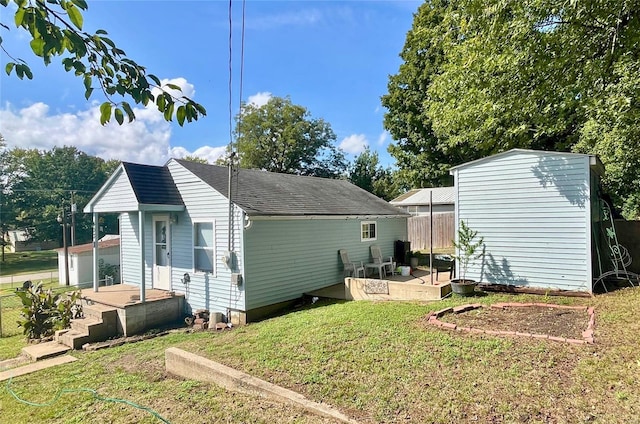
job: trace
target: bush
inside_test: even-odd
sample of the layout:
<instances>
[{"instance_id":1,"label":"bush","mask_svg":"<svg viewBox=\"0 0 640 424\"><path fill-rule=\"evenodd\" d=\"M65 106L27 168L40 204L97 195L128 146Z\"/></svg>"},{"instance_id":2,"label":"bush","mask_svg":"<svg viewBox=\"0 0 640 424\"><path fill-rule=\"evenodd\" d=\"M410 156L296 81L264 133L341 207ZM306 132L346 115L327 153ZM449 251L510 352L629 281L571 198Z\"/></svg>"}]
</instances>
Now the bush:
<instances>
[{"instance_id":1,"label":"bush","mask_svg":"<svg viewBox=\"0 0 640 424\"><path fill-rule=\"evenodd\" d=\"M81 305L76 304L81 295L79 291L75 291L71 293L54 294L51 289L44 291L40 282L34 286L17 292L23 306L21 313L22 319L17 322L19 327L23 327L23 333L30 339L38 339L53 335L56 330L69 328L71 319L76 318L82 315Z\"/></svg>"}]
</instances>

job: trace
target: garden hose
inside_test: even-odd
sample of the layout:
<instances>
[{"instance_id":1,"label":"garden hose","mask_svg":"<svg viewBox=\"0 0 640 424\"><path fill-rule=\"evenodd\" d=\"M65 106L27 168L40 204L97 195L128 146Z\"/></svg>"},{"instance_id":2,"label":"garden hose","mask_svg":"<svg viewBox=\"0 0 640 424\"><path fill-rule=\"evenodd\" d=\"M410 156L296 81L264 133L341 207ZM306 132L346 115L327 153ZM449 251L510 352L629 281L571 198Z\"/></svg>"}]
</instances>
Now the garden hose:
<instances>
[{"instance_id":1,"label":"garden hose","mask_svg":"<svg viewBox=\"0 0 640 424\"><path fill-rule=\"evenodd\" d=\"M155 411L147 407L139 405L123 399L104 397L98 394L96 390L87 388L69 389L60 389L51 401L43 403L37 403L28 401L20 398L11 388L12 376L7 382L6 387L7 391L19 402L35 407L44 407L53 405L62 395L66 393L83 392L92 394L95 399L101 401L125 404L147 412L164 423L171 424L170 422Z\"/></svg>"}]
</instances>

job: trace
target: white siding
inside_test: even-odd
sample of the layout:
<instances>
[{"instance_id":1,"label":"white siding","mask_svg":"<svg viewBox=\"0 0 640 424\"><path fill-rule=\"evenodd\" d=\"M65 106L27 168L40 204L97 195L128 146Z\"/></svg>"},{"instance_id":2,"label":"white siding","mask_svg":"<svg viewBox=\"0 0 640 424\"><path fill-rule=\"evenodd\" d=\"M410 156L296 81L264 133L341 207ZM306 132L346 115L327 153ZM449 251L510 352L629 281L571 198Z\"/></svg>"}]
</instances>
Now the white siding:
<instances>
[{"instance_id":1,"label":"white siding","mask_svg":"<svg viewBox=\"0 0 640 424\"><path fill-rule=\"evenodd\" d=\"M120 217L121 257L121 273L123 283L134 285L139 285L141 281L140 270L140 245L138 239L139 235L138 226L138 213L123 213ZM149 270L147 279L151 277L151 270ZM149 286L149 280L146 280L146 286ZM147 246L151 246L150 242Z\"/></svg>"},{"instance_id":2,"label":"white siding","mask_svg":"<svg viewBox=\"0 0 640 424\"><path fill-rule=\"evenodd\" d=\"M356 219L258 220L254 221L249 229L244 232L246 263L247 310L297 298L304 293L338 283L343 282L343 268L338 253L338 249L346 249L352 261L372 262L369 249L372 244L380 245L383 256L394 256L394 241L407 239L407 218L374 218L377 223L377 240L361 242L360 223L364 221Z\"/></svg>"},{"instance_id":3,"label":"white siding","mask_svg":"<svg viewBox=\"0 0 640 424\"><path fill-rule=\"evenodd\" d=\"M223 265L222 258L228 247L228 200L215 190L174 161L167 164L186 207L185 212L178 214L178 223L172 225L171 231L172 259L172 289L186 294L187 300L192 309L206 308L213 312L227 313L227 308L245 311L245 285L237 286L231 283L231 272ZM205 221L214 222L215 249L214 274L194 273L193 266L193 221ZM236 254L237 271L243 273L242 250L240 235L242 220L242 211L236 206L234 212L235 220L234 224L233 250ZM184 273L189 273L191 281L188 285L182 284Z\"/></svg>"},{"instance_id":4,"label":"white siding","mask_svg":"<svg viewBox=\"0 0 640 424\"><path fill-rule=\"evenodd\" d=\"M530 287L591 291L590 228L590 172L588 155L519 151L505 154L461 166L453 171L457 190L457 222L463 220L484 238L486 248L484 256L470 265L467 277L486 282Z\"/></svg>"},{"instance_id":5,"label":"white siding","mask_svg":"<svg viewBox=\"0 0 640 424\"><path fill-rule=\"evenodd\" d=\"M121 166L117 172L119 173L112 182L112 184L107 190L103 191L103 195L98 199L97 198L93 206L95 210L99 210L103 213L112 212L132 211L137 210L137 200L135 194L126 174Z\"/></svg>"}]
</instances>

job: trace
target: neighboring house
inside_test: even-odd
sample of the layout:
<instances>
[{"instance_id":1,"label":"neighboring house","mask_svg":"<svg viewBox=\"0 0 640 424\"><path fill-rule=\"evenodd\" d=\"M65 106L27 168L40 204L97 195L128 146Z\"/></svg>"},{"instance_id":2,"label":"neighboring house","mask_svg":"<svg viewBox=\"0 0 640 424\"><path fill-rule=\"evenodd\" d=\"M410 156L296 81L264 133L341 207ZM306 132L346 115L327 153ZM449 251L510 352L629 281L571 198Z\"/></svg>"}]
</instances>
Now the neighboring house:
<instances>
[{"instance_id":1,"label":"neighboring house","mask_svg":"<svg viewBox=\"0 0 640 424\"><path fill-rule=\"evenodd\" d=\"M436 187L432 188L428 188L412 189L405 193L390 201L391 204L405 210L413 216L428 216L432 211L433 214L444 213L454 213L455 207L455 191L454 187Z\"/></svg>"},{"instance_id":2,"label":"neighboring house","mask_svg":"<svg viewBox=\"0 0 640 424\"><path fill-rule=\"evenodd\" d=\"M37 251L54 249L60 245L56 241L46 241L42 242L34 241L30 241L26 229L21 229L17 230L8 230L8 244L10 252Z\"/></svg>"},{"instance_id":3,"label":"neighboring house","mask_svg":"<svg viewBox=\"0 0 640 424\"><path fill-rule=\"evenodd\" d=\"M93 281L93 242L87 244L77 245L68 247L69 263L69 284L73 286L85 286L90 285ZM104 261L105 264L113 265L119 269L120 263L120 237L117 235L106 235L98 242L98 253L99 259ZM64 253L64 248L57 249L58 255L58 259L59 281L61 285L66 283L65 274L66 276ZM120 283L120 278L119 273L112 276L114 283Z\"/></svg>"},{"instance_id":4,"label":"neighboring house","mask_svg":"<svg viewBox=\"0 0 640 424\"><path fill-rule=\"evenodd\" d=\"M592 292L593 278L598 276L596 263L600 242L600 212L599 179L603 172L602 165L596 156L580 154L515 149L454 167L450 171L454 177L456 192L456 223L464 220L472 230L477 230L484 239L485 247L484 256L470 264L467 276L478 281L535 288Z\"/></svg>"},{"instance_id":5,"label":"neighboring house","mask_svg":"<svg viewBox=\"0 0 640 424\"><path fill-rule=\"evenodd\" d=\"M386 202L346 181L290 175L243 169L235 170L229 185L229 168L173 159L163 166L122 163L85 208L85 212L94 214L95 223L99 213L119 213L122 256L121 270L123 283L140 286L141 300L147 287L184 293L189 306L192 310L203 308L224 314L233 321L241 323L258 319L310 291L343 282L343 270L337 250L346 248L353 260L370 262L370 245L378 243L384 256L393 255L394 240L405 240L407 214ZM227 197L230 186L232 202Z\"/></svg>"},{"instance_id":6,"label":"neighboring house","mask_svg":"<svg viewBox=\"0 0 640 424\"><path fill-rule=\"evenodd\" d=\"M455 187L438 187L436 188L429 188L413 189L390 201L391 204L403 209L412 215L408 220L408 239L411 245L411 251L428 249L431 244L436 248L450 247L454 238L455 226Z\"/></svg>"}]
</instances>

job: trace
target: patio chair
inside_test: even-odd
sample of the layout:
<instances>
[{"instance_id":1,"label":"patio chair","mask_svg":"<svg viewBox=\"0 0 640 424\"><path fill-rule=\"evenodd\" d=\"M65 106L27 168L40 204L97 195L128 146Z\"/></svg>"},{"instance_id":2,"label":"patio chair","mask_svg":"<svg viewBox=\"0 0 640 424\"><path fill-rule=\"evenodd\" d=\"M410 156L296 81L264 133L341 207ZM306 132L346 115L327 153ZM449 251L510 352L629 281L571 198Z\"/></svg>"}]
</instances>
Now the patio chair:
<instances>
[{"instance_id":1,"label":"patio chair","mask_svg":"<svg viewBox=\"0 0 640 424\"><path fill-rule=\"evenodd\" d=\"M366 277L365 270L363 262L353 262L349 259L347 251L344 249L340 249L339 252L340 257L343 264L343 276L346 277L349 275L355 278L359 277L361 271L363 278Z\"/></svg>"},{"instance_id":2,"label":"patio chair","mask_svg":"<svg viewBox=\"0 0 640 424\"><path fill-rule=\"evenodd\" d=\"M395 270L396 264L393 260L393 257L389 256L387 261L383 258L382 253L380 247L376 245L372 245L370 248L371 255L373 259L373 263L366 264L364 269L369 269L369 268L378 270L378 274L381 278L386 276L387 270L393 275L395 274Z\"/></svg>"}]
</instances>

